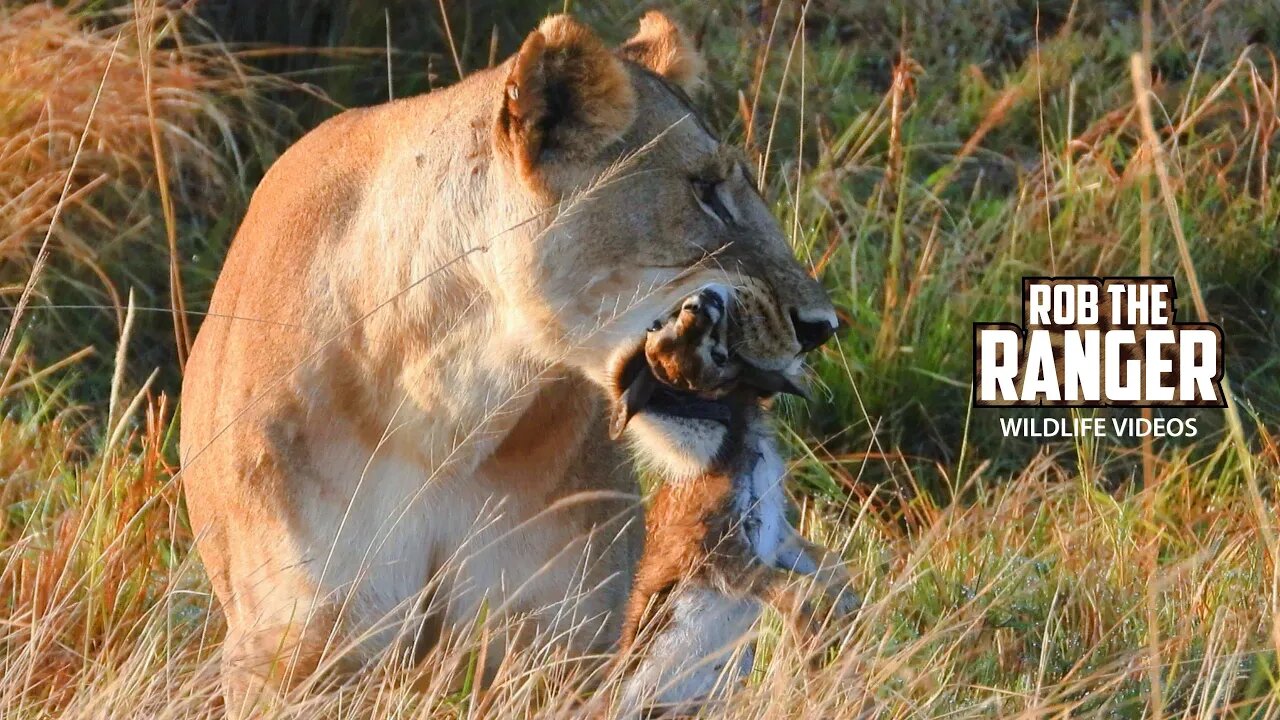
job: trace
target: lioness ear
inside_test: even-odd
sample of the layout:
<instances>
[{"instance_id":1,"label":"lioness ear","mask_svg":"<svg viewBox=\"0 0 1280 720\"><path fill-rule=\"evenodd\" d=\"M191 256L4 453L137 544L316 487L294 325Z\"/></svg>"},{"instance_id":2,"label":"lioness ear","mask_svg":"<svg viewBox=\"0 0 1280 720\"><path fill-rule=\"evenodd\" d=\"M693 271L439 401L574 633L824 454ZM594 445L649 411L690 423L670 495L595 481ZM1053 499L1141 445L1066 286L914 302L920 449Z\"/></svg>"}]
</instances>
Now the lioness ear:
<instances>
[{"instance_id":1,"label":"lioness ear","mask_svg":"<svg viewBox=\"0 0 1280 720\"><path fill-rule=\"evenodd\" d=\"M661 12L649 11L641 18L638 32L619 48L618 52L625 58L644 66L682 88L687 93L691 94L701 85L706 63L689 37L675 22Z\"/></svg>"},{"instance_id":2,"label":"lioness ear","mask_svg":"<svg viewBox=\"0 0 1280 720\"><path fill-rule=\"evenodd\" d=\"M558 15L547 18L524 41L512 64L504 88L505 95L495 128L495 142L510 153L524 175L535 178L547 163L562 159L587 159L621 137L635 118L635 95L626 68L591 31L567 16Z\"/></svg>"}]
</instances>

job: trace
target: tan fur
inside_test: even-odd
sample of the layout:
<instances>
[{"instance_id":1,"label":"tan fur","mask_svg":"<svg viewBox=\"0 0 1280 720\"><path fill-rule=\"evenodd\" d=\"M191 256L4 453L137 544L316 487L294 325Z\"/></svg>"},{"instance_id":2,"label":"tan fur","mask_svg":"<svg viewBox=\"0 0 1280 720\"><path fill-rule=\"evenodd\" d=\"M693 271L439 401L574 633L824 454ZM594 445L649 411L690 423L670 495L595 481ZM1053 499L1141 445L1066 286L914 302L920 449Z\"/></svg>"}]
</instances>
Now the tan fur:
<instances>
[{"instance_id":1,"label":"tan fur","mask_svg":"<svg viewBox=\"0 0 1280 720\"><path fill-rule=\"evenodd\" d=\"M621 659L635 650L639 636L655 637L664 630L660 621L667 595L683 583L702 585L736 597L748 597L776 607L810 633L822 622L809 600L808 588L792 572L762 564L744 537L733 505L734 479L722 472L710 471L699 477L661 486L646 510L645 550L638 565L626 611L619 650ZM834 599L850 591L850 580L841 558L823 547L796 536L807 554L815 558L823 569L818 590Z\"/></svg>"},{"instance_id":2,"label":"tan fur","mask_svg":"<svg viewBox=\"0 0 1280 720\"><path fill-rule=\"evenodd\" d=\"M641 628L648 627L650 632L661 631L661 627L652 627L661 611L663 593L672 590L676 583L705 570L708 556L707 540L727 530L731 521L730 507L732 488L731 480L722 473L708 473L695 481L665 484L656 492L646 511L646 532L645 549L637 566L631 595L626 608L619 651L624 655L633 648Z\"/></svg>"},{"instance_id":3,"label":"tan fur","mask_svg":"<svg viewBox=\"0 0 1280 720\"><path fill-rule=\"evenodd\" d=\"M641 66L615 60L588 31L564 18L549 20L526 40L519 56L435 93L341 114L308 133L274 163L257 190L227 258L188 364L182 399L182 480L200 553L228 622L223 676L232 710L298 683L318 667L352 668L386 651L409 654L471 628L480 606L488 606L493 623L516 619L583 654L613 647L641 538L635 474L624 447L609 441L603 395L612 362L668 307L703 284L757 278L768 284L778 304L813 320L834 317L825 293L796 262L768 208L741 174L723 173L721 190L738 214L729 228L695 203L688 177L717 167L726 151L677 95ZM528 123L545 108L551 82L568 83L572 103L538 130ZM795 361L795 337L777 343L789 350L771 362ZM497 644L485 657L492 673L504 655Z\"/></svg>"},{"instance_id":4,"label":"tan fur","mask_svg":"<svg viewBox=\"0 0 1280 720\"><path fill-rule=\"evenodd\" d=\"M649 11L641 18L639 32L619 49L621 54L628 59L643 65L679 86L686 92L692 94L701 84L705 69L705 62L691 40L678 24L659 11Z\"/></svg>"},{"instance_id":5,"label":"tan fur","mask_svg":"<svg viewBox=\"0 0 1280 720\"><path fill-rule=\"evenodd\" d=\"M747 342L768 328L768 316L740 315L754 306L748 302L733 302L733 289L714 285L698 290L648 333L641 354L653 378L628 360L615 390L619 407L635 403L639 416L654 421L639 443L641 454L667 456L673 445L701 460L663 477L647 513L644 547L627 607L615 669L620 678L620 694L614 705L618 718L699 714L727 697L750 670L752 651L748 641L764 603L777 607L808 635L819 629L825 614L849 615L859 605L840 557L804 539L787 520L790 504L782 487L786 472L761 401L773 374L744 368L742 356L728 351L725 327L735 318ZM690 454L688 437L694 427L710 444ZM830 601L829 610L816 612L814 600Z\"/></svg>"},{"instance_id":6,"label":"tan fur","mask_svg":"<svg viewBox=\"0 0 1280 720\"><path fill-rule=\"evenodd\" d=\"M781 371L795 371L794 364L783 364L789 354L796 354L795 335L790 332L791 322L768 284L754 278L747 277L740 280L735 289L735 300L738 310L729 324L729 342L731 351L761 369Z\"/></svg>"},{"instance_id":7,"label":"tan fur","mask_svg":"<svg viewBox=\"0 0 1280 720\"><path fill-rule=\"evenodd\" d=\"M571 160L590 157L607 145L618 140L633 121L636 101L630 79L620 63L592 32L565 15L548 17L525 41L514 59L505 87L506 97L503 110L495 127L495 138L499 147L512 154L526 180L539 182L546 158L539 157L550 149ZM564 106L556 106L562 95Z\"/></svg>"},{"instance_id":8,"label":"tan fur","mask_svg":"<svg viewBox=\"0 0 1280 720\"><path fill-rule=\"evenodd\" d=\"M649 332L643 352L657 379L672 387L715 398L732 410L722 439L698 475L665 478L647 509L644 551L637 569L623 625L620 657L631 651L642 629L651 637L664 632L660 622L645 622L661 615L667 596L682 583L694 583L728 595L748 597L774 605L812 626L807 598L791 572L764 563L746 535L741 498L751 492L755 448L751 438L764 428L763 411L757 392L736 382L741 355L731 354L723 364L707 368L707 348L718 349L724 342L717 325L730 324L730 319L698 302L706 290L691 298L659 329ZM800 546L804 554L818 563L821 589L834 598L850 592L848 575L839 557L795 534L789 539ZM768 315L745 314L737 318L742 343L767 343ZM736 315L756 309L761 298L739 292L732 313ZM648 442L644 452L663 453L667 448ZM758 511L746 502L748 511Z\"/></svg>"}]
</instances>

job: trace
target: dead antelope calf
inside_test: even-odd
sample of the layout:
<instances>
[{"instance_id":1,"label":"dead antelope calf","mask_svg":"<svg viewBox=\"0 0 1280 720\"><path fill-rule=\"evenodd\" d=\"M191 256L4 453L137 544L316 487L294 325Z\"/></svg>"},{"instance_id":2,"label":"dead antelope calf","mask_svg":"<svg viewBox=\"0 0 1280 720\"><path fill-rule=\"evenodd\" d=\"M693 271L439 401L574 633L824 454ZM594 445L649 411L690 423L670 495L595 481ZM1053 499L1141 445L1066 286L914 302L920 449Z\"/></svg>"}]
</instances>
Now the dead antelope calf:
<instances>
[{"instance_id":1,"label":"dead antelope calf","mask_svg":"<svg viewBox=\"0 0 1280 720\"><path fill-rule=\"evenodd\" d=\"M726 286L709 286L690 298L650 330L644 344L617 373L614 433L630 425L641 454L658 465L663 482L647 512L645 545L624 619L619 668L625 675L620 706L628 711L691 713L724 694L752 665L752 653L743 644L766 602L803 619L814 612L809 599L814 584L830 599L834 612L847 615L859 606L840 558L803 538L787 521L788 502L782 486L786 472L761 400L779 391L800 392L784 372L763 372L734 357L738 334L750 334L751 317L729 312L735 296ZM736 667L726 668L740 649Z\"/></svg>"}]
</instances>

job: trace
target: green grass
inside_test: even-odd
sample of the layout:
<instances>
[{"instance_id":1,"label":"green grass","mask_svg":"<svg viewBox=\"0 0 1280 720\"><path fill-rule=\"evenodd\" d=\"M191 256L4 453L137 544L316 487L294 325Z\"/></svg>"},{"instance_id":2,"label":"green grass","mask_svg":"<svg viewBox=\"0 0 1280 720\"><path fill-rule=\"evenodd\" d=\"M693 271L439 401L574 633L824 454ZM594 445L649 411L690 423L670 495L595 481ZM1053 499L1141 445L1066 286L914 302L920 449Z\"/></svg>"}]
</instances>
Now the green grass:
<instances>
[{"instance_id":1,"label":"green grass","mask_svg":"<svg viewBox=\"0 0 1280 720\"><path fill-rule=\"evenodd\" d=\"M1153 108L1176 211L1168 213L1146 154L1128 62L1143 45L1143 18L1132 3L905 0L871 4L817 0L752 7L677 1L673 11L701 34L711 79L702 102L712 123L756 158L798 254L825 281L848 327L813 359L818 403L781 408L805 532L844 551L868 603L853 623L829 629L839 646L815 669L807 661L817 651L768 620L753 680L727 713L735 717L1047 717L1279 717L1275 486L1280 470L1280 282L1280 135L1276 10L1268 0L1156 4L1151 29ZM102 105L94 124L105 139L91 147L51 240L52 258L0 369L0 717L216 716L219 622L187 528L174 475L177 379L168 234L151 146L128 141L158 123L123 101ZM972 322L1016 320L1023 274L1139 275L1147 231L1151 273L1178 278L1180 318L1195 314L1176 230L1183 232L1210 318L1223 326L1239 431L1222 410L1155 411L1199 420L1197 438L1141 444L1111 439L1042 445L1001 438L997 411L969 408ZM298 55L220 44L262 31L251 23L167 13L155 27L154 73L189 99L159 109L185 306L201 311L237 221L262 170L300 133L340 104L381 101L385 96L384 6L356 2L332 23L334 3L313 3L292 20L302 34L273 41L333 45L335 52ZM342 690L317 690L279 709L283 716L524 716L564 714L582 697L545 657L516 657L491 689L468 682L410 693L389 661ZM125 28L116 63L136 74L142 55L126 13L89 5L57 33L87 32L97 50L73 84L61 69L69 128L0 158L0 199L12 204L31 186L55 199L117 28ZM441 85L456 77L436 8L391 6L397 95ZM49 223L32 204L34 222L0 221L0 333L5 329ZM531 24L493 4L449 7L464 67L485 65L493 26L505 53ZM54 76L0 70L0 133L14 138L41 126L29 92ZM612 40L623 40L639 12L625 3L574 4L573 9ZM141 306L120 365L116 355L128 292ZM478 648L472 643L438 660L468 677ZM132 97L132 75L109 75L107 99ZM12 10L2 9L0 25L18 25Z\"/></svg>"}]
</instances>

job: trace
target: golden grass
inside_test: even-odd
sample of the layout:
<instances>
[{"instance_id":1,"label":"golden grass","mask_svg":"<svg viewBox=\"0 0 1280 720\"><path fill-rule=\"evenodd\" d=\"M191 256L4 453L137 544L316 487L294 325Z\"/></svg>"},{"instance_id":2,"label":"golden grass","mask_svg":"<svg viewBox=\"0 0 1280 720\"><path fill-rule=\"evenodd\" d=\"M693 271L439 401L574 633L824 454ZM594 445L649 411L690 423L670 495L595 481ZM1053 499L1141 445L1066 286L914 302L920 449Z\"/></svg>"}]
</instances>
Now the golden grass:
<instances>
[{"instance_id":1,"label":"golden grass","mask_svg":"<svg viewBox=\"0 0 1280 720\"><path fill-rule=\"evenodd\" d=\"M983 75L979 118L926 183L912 175L913 129L924 100L911 97L917 69L904 53L880 106L849 120L812 170L796 165L792 224L801 250L817 248L817 275L827 271L841 305L872 325L822 351L821 372L842 425L827 439L808 426L795 427L793 475L835 488L820 500L800 492L805 532L843 551L868 602L856 619L827 628L834 650L794 637L775 616L761 624L756 671L723 717L1279 717L1280 586L1273 540L1280 443L1253 399L1193 444L1134 447L1084 441L1051 445L1013 471L971 444L967 417L956 463L920 456L889 441L872 393L943 405L911 384L913 369L939 372L926 357L952 351L949 327L979 318L932 322L958 306L971 313L1003 307L1009 266L1110 269L1131 259L1122 228L1142 222L1142 266L1193 274L1197 240L1179 219L1219 228L1235 215L1274 213L1280 75L1269 52L1248 50L1231 67L1184 92L1134 73L1137 104L1127 76L1114 79L1125 91L1055 140L1044 138L1044 96L1075 83L1076 39L1065 29L993 88ZM9 364L0 397L0 718L221 717L217 669L223 630L185 520L176 472L174 401L124 376L124 349L118 353L109 409L68 406L58 382L66 368ZM202 132L230 59L183 45L175 25L181 17L138 3L134 15L96 19L43 6L0 10L0 305L17 298L46 235L65 256L92 268L101 238L129 230L105 209L161 190L155 156L162 153L171 178L210 182L221 163ZM488 689L468 681L484 640L509 629L478 621L473 637L432 657L427 687L410 691L410 672L386 657L341 687L311 686L278 701L267 715L281 717L566 717L600 707L612 688L593 695L561 656L531 652L511 654ZM965 184L963 170L989 159L991 138L1035 111L1041 113L1041 158L1017 178L1004 206L945 204L939 196ZM738 95L748 138L766 128L765 155L783 153L772 128L753 120L787 105L763 94L770 61L801 83L815 62L775 13L760 51L748 57L752 99ZM893 262L879 267L856 255L863 231L892 247ZM862 205L845 193L852 177L887 167ZM1166 164L1155 199L1146 190L1154 156ZM943 478L953 503L934 501L927 474ZM1255 248L1229 246L1218 255L1256 264ZM172 258L175 203L161 213ZM97 269L104 287L115 293L106 269ZM885 486L867 484L874 467Z\"/></svg>"},{"instance_id":2,"label":"golden grass","mask_svg":"<svg viewBox=\"0 0 1280 720\"><path fill-rule=\"evenodd\" d=\"M1143 689L1151 671L1161 677L1170 717L1216 717L1243 703L1260 718L1273 711L1275 570L1260 537L1256 508L1244 489L1217 482L1233 461L1228 446L1198 461L1185 452L1160 457L1156 486L1120 498L1101 491L1058 458L1043 455L1016 477L971 476L975 502L939 508L921 497L909 503L889 494L871 494L859 507L809 506L804 515L808 532L843 550L868 598L853 623L828 627L834 656L794 637L775 619L764 624L756 673L724 714L728 717L1035 717L1082 713L1133 717L1149 709ZM163 398L145 404L133 430L114 447L87 448L84 430L66 416L28 423L0 420L1 505L9 509L0 530L0 704L6 717L218 717L217 667L221 627L191 547L165 447L172 444L169 410ZM509 656L493 687L458 689L455 675L465 675L483 639L507 629L480 624L472 639L432 659L438 673L423 693L409 690L406 671L388 657L342 688L309 688L276 704L273 715L285 717L463 717L569 716L609 695L591 696L555 654L528 653ZM1258 455L1260 470L1275 479L1275 446Z\"/></svg>"},{"instance_id":3,"label":"golden grass","mask_svg":"<svg viewBox=\"0 0 1280 720\"><path fill-rule=\"evenodd\" d=\"M80 212L92 225L79 233L59 227L56 237L69 254L91 264L94 256L93 232L117 232L113 219L102 215L87 199L91 194L152 183L155 169L150 137L152 121L138 99L144 97L144 75L149 71L157 108L155 121L165 141L192 164L207 154L192 134L203 100L200 94L210 87L196 59L175 49L156 52L147 65L142 62L132 18L100 30L86 27L85 22L60 9L41 5L0 11L0 156L0 263L30 262L49 228L83 135L83 152L63 203L63 212Z\"/></svg>"},{"instance_id":4,"label":"golden grass","mask_svg":"<svg viewBox=\"0 0 1280 720\"><path fill-rule=\"evenodd\" d=\"M139 1L134 7L88 13L74 6L67 9L38 4L0 8L0 309L7 310L0 341L0 396L14 379L14 370L28 360L14 343L29 305L47 292L42 276L51 263L72 283L93 287L86 295L114 309L117 325L123 321L123 302L117 287L122 269L101 260L104 247L118 254L121 244L147 236L159 222L169 237L168 257L175 339L183 349L188 342L172 194L180 190L187 196L213 200L226 188L238 159L224 156L232 126L218 99L235 97L246 81L235 60L219 46L186 46L179 29L186 14ZM128 274L146 276L148 261L137 258ZM146 211L158 198L166 212L158 219Z\"/></svg>"}]
</instances>

